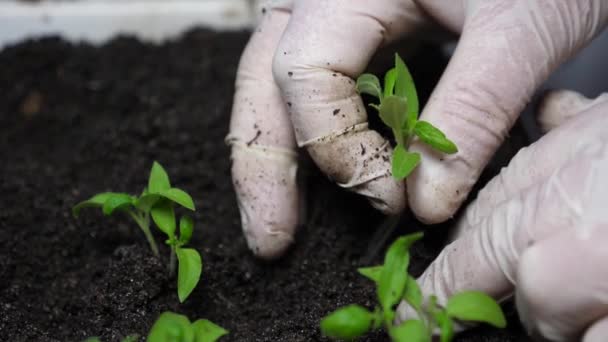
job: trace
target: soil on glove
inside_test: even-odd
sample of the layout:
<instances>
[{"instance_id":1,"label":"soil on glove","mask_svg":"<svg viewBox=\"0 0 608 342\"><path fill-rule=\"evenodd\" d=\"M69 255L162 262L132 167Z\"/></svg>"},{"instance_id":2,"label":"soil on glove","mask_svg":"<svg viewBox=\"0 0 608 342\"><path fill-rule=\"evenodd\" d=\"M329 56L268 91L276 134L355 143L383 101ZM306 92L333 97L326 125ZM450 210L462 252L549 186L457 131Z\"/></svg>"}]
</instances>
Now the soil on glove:
<instances>
[{"instance_id":1,"label":"soil on glove","mask_svg":"<svg viewBox=\"0 0 608 342\"><path fill-rule=\"evenodd\" d=\"M0 313L0 341L81 341L88 336L99 336L104 341L116 341L132 332L144 335L161 312L169 310L188 315L192 319L207 318L231 331L223 341L323 341L318 329L319 319L337 307L351 303L374 306L373 284L356 273L356 268L381 262L382 252L393 237L425 228L405 213L396 231L388 232L381 226L387 221L363 200L332 185L313 167L301 168L308 175L306 219L297 236L297 242L285 258L271 264L253 258L240 231L239 215L230 179L229 148L225 145L237 63L249 33L216 33L200 29L189 32L177 40L160 45L147 44L124 36L99 47L68 43L57 38L30 41L0 50ZM162 247L163 261L154 258L141 231L128 218L121 216L106 218L96 208L83 211L79 220L72 219L70 209L76 203L102 191L122 191L137 194L144 188L153 160L165 165L173 184L188 191L196 201L195 230L192 245L201 252L204 266L201 282L186 303L180 305L176 293L176 281L167 276L168 248ZM445 66L445 59L435 50L425 47L407 60L425 98ZM429 229L426 238L414 246L411 271L418 276L441 249L446 225ZM481 327L460 335L456 341L515 341L524 338L512 306L506 306L510 327L504 331ZM376 71L388 68L392 55L380 59ZM381 333L366 337L363 341L387 341ZM495 165L484 178L496 172Z\"/></svg>"}]
</instances>

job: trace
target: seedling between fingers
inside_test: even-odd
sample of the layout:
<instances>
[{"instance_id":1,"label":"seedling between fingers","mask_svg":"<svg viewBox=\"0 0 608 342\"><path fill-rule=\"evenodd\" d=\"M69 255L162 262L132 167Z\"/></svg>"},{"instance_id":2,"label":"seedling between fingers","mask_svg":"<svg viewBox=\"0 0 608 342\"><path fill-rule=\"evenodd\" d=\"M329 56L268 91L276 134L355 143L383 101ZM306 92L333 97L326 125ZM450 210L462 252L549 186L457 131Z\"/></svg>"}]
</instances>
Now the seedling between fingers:
<instances>
[{"instance_id":1,"label":"seedling between fingers","mask_svg":"<svg viewBox=\"0 0 608 342\"><path fill-rule=\"evenodd\" d=\"M420 163L421 157L419 153L410 152L406 149L412 138L416 136L424 143L443 153L452 154L458 151L456 145L446 137L444 133L430 123L418 120L419 110L418 98L413 79L403 60L396 53L395 58L395 66L385 74L383 90L380 84L380 80L374 74L362 74L357 80L357 91L361 94L366 94L376 97L381 103L369 105L378 111L380 117L384 124L391 128L396 144L392 157L392 174L398 181L406 178Z\"/></svg>"},{"instance_id":2,"label":"seedling between fingers","mask_svg":"<svg viewBox=\"0 0 608 342\"><path fill-rule=\"evenodd\" d=\"M200 255L195 249L184 247L192 237L194 224L192 219L188 216L181 216L179 223L179 236L177 230L175 207L177 205L192 211L195 210L194 202L189 194L178 188L172 187L167 173L159 163L154 162L150 172L148 184L139 197L124 193L107 192L98 194L85 201L81 202L73 207L73 216L78 217L80 210L87 207L100 207L105 216L109 216L116 212L124 213L133 219L145 235L152 251L156 257L160 257L158 247L150 229L150 221L154 222L158 229L168 237L165 242L170 248L169 272L172 277L175 272L176 259L179 264L178 271L178 295L180 302L184 302L196 286L200 278L202 270L202 263Z\"/></svg>"},{"instance_id":3,"label":"seedling between fingers","mask_svg":"<svg viewBox=\"0 0 608 342\"><path fill-rule=\"evenodd\" d=\"M478 291L467 291L459 293L448 299L445 308L438 304L435 296L430 296L426 301L414 278L407 273L410 259L409 250L410 246L422 237L422 232L399 237L387 250L383 265L361 268L357 271L376 284L376 292L379 303L373 312L359 305L348 305L337 310L322 319L320 324L322 333L329 338L344 340L353 340L371 331L384 327L392 341L401 342L412 341L431 342L435 331L439 330L440 342L450 342L454 334L454 323L458 321L486 323L502 329L507 325L503 312L497 302L487 295ZM395 324L396 305L405 300L415 311L418 317L409 319L399 324Z\"/></svg>"}]
</instances>

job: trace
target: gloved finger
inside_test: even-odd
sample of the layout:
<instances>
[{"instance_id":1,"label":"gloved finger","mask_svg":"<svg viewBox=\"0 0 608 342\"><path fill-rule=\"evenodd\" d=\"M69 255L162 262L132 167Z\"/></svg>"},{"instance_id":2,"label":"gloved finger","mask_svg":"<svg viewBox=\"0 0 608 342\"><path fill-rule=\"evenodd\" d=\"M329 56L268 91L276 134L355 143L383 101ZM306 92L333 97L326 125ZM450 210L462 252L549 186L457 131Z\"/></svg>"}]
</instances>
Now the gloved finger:
<instances>
[{"instance_id":1,"label":"gloved finger","mask_svg":"<svg viewBox=\"0 0 608 342\"><path fill-rule=\"evenodd\" d=\"M528 149L536 158L520 153L497 179L496 187L502 186L508 189L511 182L523 177L538 177L538 181L522 188L517 192L508 194L505 201L498 203L487 216L477 223L476 227L466 230L453 242L445 248L419 279L420 286L425 294L434 293L443 301L455 293L470 289L481 290L499 299L506 298L512 294L519 258L526 248L564 229L575 226L587 220L601 220L606 213L602 206L604 196L608 191L608 183L602 181L602 175L608 173L608 139L601 129L591 129L608 122L605 118L608 111L608 104L597 106L556 129ZM542 176L535 174L545 166L543 155L559 154L563 152L572 156L562 163ZM526 159L528 163L527 173L522 170L507 172ZM554 145L546 144L546 139L551 136L566 139ZM570 144L578 147L571 151L562 151L562 147ZM577 135L558 134L561 129L565 132L576 131Z\"/></svg>"},{"instance_id":2,"label":"gloved finger","mask_svg":"<svg viewBox=\"0 0 608 342\"><path fill-rule=\"evenodd\" d=\"M608 259L608 249L604 247L608 242L608 220L602 223L594 222L587 226L574 226L548 239L539 242L525 251L521 257L517 277L516 304L523 323L530 334L552 341L568 341L579 340L588 326L608 315L608 271L605 264ZM606 327L599 326L595 329L606 329ZM601 341L606 340L606 334Z\"/></svg>"},{"instance_id":3,"label":"gloved finger","mask_svg":"<svg viewBox=\"0 0 608 342\"><path fill-rule=\"evenodd\" d=\"M241 216L241 223L249 246L257 256L264 258L273 258L281 255L293 240L298 218L298 191L296 183L297 162L293 130L278 88L272 76L272 61L275 50L282 33L289 19L289 7L266 6L263 11L264 15L259 26L253 34L241 58L238 71L229 134L226 139L231 146L232 174L233 183Z\"/></svg>"},{"instance_id":4,"label":"gloved finger","mask_svg":"<svg viewBox=\"0 0 608 342\"><path fill-rule=\"evenodd\" d=\"M421 119L428 121L441 129L458 146L459 152L453 155L440 154L414 140L411 149L422 153L422 162L407 180L409 201L413 211L419 219L427 223L437 223L452 217L465 199L484 168L502 141L533 92L555 67L586 43L605 26L608 10L604 0L543 2L538 0L518 0L509 2L493 1L465 1L465 7L467 16L458 46L445 72L421 115Z\"/></svg>"},{"instance_id":5,"label":"gloved finger","mask_svg":"<svg viewBox=\"0 0 608 342\"><path fill-rule=\"evenodd\" d=\"M468 230L479 226L481 221L493 213L497 205L517 195L523 190L540 182L547 177L557 168L576 156L582 144L595 144L595 137L601 136L608 123L608 119L605 114L608 110L608 97L603 95L590 102L590 106L575 107L582 108L583 112L571 116L573 120L567 121L567 125L558 127L547 134L541 139L530 147L520 150L510 163L508 167L504 169L479 192L475 201L467 207L462 219L458 222L455 228L451 233L453 240ZM541 116L550 114L541 112Z\"/></svg>"},{"instance_id":6,"label":"gloved finger","mask_svg":"<svg viewBox=\"0 0 608 342\"><path fill-rule=\"evenodd\" d=\"M582 341L585 342L603 342L606 340L606 336L608 336L608 316L607 316L595 322L588 328L584 334Z\"/></svg>"},{"instance_id":7,"label":"gloved finger","mask_svg":"<svg viewBox=\"0 0 608 342\"><path fill-rule=\"evenodd\" d=\"M367 197L373 206L389 214L399 213L404 207L406 202L404 184L394 180L390 173L391 148L388 142L376 132L368 129L366 112L362 100L356 92L354 79L362 72L378 47L384 42L394 39L421 24L424 17L410 0L397 1L391 0L368 1L362 0L304 0L295 2L292 17L281 40L274 59L274 75L280 87L290 115L298 145L305 147L319 168L341 186Z\"/></svg>"},{"instance_id":8,"label":"gloved finger","mask_svg":"<svg viewBox=\"0 0 608 342\"><path fill-rule=\"evenodd\" d=\"M577 92L568 90L557 90L550 91L544 95L538 108L538 120L542 131L547 132L562 124L575 115L582 112L600 102L608 100L608 93L603 94L594 99L590 99Z\"/></svg>"}]
</instances>

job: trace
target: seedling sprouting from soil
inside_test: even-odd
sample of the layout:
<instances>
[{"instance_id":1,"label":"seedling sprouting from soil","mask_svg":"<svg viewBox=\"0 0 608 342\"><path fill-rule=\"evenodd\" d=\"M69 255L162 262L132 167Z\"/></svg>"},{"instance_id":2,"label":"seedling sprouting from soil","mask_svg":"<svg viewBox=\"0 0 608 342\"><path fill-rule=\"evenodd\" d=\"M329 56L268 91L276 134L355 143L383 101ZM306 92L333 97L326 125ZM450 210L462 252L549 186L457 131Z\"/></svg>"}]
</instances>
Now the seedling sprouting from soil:
<instances>
[{"instance_id":1,"label":"seedling sprouting from soil","mask_svg":"<svg viewBox=\"0 0 608 342\"><path fill-rule=\"evenodd\" d=\"M151 220L155 223L158 229L168 237L165 243L171 247L169 266L169 272L172 276L175 272L176 256L179 263L178 270L178 295L180 302L184 302L196 286L201 275L202 263L200 255L195 249L182 247L189 242L192 236L194 224L192 219L188 216L182 216L179 221L179 237L176 233L177 228L175 210L175 204L194 211L195 207L191 196L181 189L172 187L167 173L159 163L154 162L149 177L148 185L139 197L124 193L107 192L98 194L76 205L73 209L73 215L77 217L81 209L87 207L100 207L105 215L109 216L116 212L122 212L132 218L143 232L155 256L159 257L159 250L150 229Z\"/></svg>"},{"instance_id":2,"label":"seedling sprouting from soil","mask_svg":"<svg viewBox=\"0 0 608 342\"><path fill-rule=\"evenodd\" d=\"M384 89L382 89L378 77L372 74L362 74L357 80L357 91L376 97L381 103L370 105L378 111L380 117L384 124L391 128L397 144L392 155L392 174L398 181L406 178L420 162L421 158L419 153L408 152L407 147L412 138L416 136L422 141L433 148L443 153L452 154L458 151L456 145L446 137L444 133L428 122L418 120L419 106L416 89L411 75L402 59L396 53L395 58L395 66L386 73L384 79Z\"/></svg>"},{"instance_id":3,"label":"seedling sprouting from soil","mask_svg":"<svg viewBox=\"0 0 608 342\"><path fill-rule=\"evenodd\" d=\"M422 232L398 238L387 250L383 265L360 268L359 273L375 282L379 305L372 311L354 304L340 308L324 318L320 324L322 333L331 338L345 340L353 340L371 331L384 327L392 340L397 342L410 341L430 342L435 331L439 331L441 342L448 342L452 340L455 321L486 323L502 329L506 326L506 321L500 306L490 296L478 291L467 291L459 293L448 299L445 307L438 304L435 295L425 300L416 280L407 273L410 258L409 249L411 245L422 237ZM396 307L402 300L406 301L416 313L418 317L409 319L397 325L395 323Z\"/></svg>"},{"instance_id":4,"label":"seedling sprouting from soil","mask_svg":"<svg viewBox=\"0 0 608 342\"><path fill-rule=\"evenodd\" d=\"M228 331L208 320L204 319L199 319L192 323L186 316L170 312L163 312L151 328L146 341L149 342L214 342L218 340L223 336L228 334ZM120 342L135 342L139 341L139 335L130 335ZM92 337L85 340L84 342L101 342L99 338Z\"/></svg>"}]
</instances>

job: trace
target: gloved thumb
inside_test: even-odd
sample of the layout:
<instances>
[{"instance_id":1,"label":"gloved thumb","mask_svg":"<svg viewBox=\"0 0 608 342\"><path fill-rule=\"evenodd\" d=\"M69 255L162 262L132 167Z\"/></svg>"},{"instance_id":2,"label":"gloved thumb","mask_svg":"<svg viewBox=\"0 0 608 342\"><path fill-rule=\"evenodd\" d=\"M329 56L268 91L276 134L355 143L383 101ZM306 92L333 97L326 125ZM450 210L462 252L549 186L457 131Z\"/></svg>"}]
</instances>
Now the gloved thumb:
<instances>
[{"instance_id":1,"label":"gloved thumb","mask_svg":"<svg viewBox=\"0 0 608 342\"><path fill-rule=\"evenodd\" d=\"M514 1L464 1L465 19L461 37L454 55L422 114L420 119L428 121L442 130L458 146L459 152L451 156L438 153L414 140L412 150L422 152L423 162L406 181L411 208L419 219L427 223L436 223L449 219L462 204L483 169L506 136L509 130L535 90L559 64L579 49L604 27L608 16L608 4L600 0L578 1L559 1L518 0ZM421 1L421 5L427 5L430 13L439 19L442 15L430 11L440 9L431 5L433 1Z\"/></svg>"},{"instance_id":2,"label":"gloved thumb","mask_svg":"<svg viewBox=\"0 0 608 342\"><path fill-rule=\"evenodd\" d=\"M547 132L557 127L577 114L582 112L600 102L605 102L608 98L608 93L602 94L594 99L590 99L577 92L568 90L554 90L546 93L543 97L538 108L538 121L543 132Z\"/></svg>"}]
</instances>

